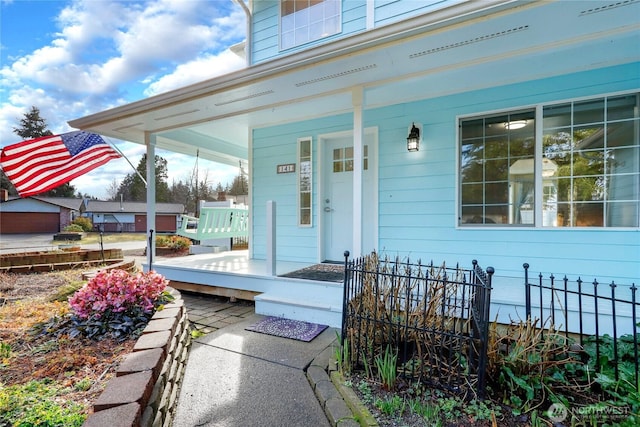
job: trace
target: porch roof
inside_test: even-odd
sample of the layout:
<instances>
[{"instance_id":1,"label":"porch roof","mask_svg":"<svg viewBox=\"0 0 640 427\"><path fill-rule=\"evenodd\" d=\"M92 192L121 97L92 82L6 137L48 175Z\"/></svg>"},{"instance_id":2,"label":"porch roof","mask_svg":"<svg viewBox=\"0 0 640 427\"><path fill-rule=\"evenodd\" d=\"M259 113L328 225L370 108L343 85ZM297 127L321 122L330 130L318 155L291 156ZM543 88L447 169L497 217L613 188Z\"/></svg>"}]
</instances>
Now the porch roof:
<instances>
[{"instance_id":1,"label":"porch roof","mask_svg":"<svg viewBox=\"0 0 640 427\"><path fill-rule=\"evenodd\" d=\"M486 0L481 2L463 2L440 10L358 34L159 95L70 121L70 126L115 138L143 144L146 131L155 134L157 148L195 156L197 149L202 158L236 166L239 160L247 160L250 129L281 123L352 112L355 103L362 103L364 109L447 95L601 67L638 61L640 3L598 3L596 8L591 2ZM419 120L408 110L407 123Z\"/></svg>"}]
</instances>

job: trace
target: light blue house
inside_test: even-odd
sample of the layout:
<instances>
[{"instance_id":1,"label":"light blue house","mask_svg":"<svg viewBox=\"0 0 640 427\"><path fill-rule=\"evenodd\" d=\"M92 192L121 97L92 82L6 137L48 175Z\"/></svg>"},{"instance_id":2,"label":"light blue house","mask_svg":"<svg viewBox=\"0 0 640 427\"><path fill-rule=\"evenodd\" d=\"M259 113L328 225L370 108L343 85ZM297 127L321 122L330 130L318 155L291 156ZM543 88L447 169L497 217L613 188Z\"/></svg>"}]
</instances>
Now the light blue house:
<instances>
[{"instance_id":1,"label":"light blue house","mask_svg":"<svg viewBox=\"0 0 640 427\"><path fill-rule=\"evenodd\" d=\"M71 126L146 145L148 157L161 148L234 165L247 159L250 166L250 245L243 268L182 263L180 267L153 266L171 279L255 292L257 312L336 323L341 309L340 285L302 284L276 277L285 266L308 265L327 260L342 260L345 249L357 257L375 250L385 254L426 261L469 264L473 258L496 269L493 298L504 317L521 303L522 264L528 262L533 273L551 273L630 285L640 279L640 2L629 0L593 1L524 1L256 0L243 4L250 28L243 49L248 65L246 69L69 122ZM153 203L146 218L153 219ZM259 274L249 270L262 264Z\"/></svg>"}]
</instances>

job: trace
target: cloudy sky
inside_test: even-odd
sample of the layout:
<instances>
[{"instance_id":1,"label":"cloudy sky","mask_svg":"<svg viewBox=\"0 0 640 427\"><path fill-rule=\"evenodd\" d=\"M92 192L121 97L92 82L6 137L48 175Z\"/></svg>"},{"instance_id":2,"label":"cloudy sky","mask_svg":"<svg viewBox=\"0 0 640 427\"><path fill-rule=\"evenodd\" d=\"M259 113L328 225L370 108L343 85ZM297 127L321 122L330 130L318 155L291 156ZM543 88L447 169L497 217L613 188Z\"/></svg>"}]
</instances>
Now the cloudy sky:
<instances>
[{"instance_id":1,"label":"cloudy sky","mask_svg":"<svg viewBox=\"0 0 640 427\"><path fill-rule=\"evenodd\" d=\"M36 106L54 134L70 131L67 121L167 91L244 67L246 63L227 48L245 39L245 14L232 0L153 0L145 1L123 0L0 0L0 148L22 140L12 131L30 108ZM106 189L115 179L119 184L132 170L126 160L119 159L70 182L78 191L101 198L107 196ZM195 158L160 151L156 152L169 161L169 182L184 180L195 165ZM213 185L230 183L238 173L238 168L200 161L201 180L205 172ZM107 139L120 149L136 167L145 150L144 146L117 140Z\"/></svg>"}]
</instances>

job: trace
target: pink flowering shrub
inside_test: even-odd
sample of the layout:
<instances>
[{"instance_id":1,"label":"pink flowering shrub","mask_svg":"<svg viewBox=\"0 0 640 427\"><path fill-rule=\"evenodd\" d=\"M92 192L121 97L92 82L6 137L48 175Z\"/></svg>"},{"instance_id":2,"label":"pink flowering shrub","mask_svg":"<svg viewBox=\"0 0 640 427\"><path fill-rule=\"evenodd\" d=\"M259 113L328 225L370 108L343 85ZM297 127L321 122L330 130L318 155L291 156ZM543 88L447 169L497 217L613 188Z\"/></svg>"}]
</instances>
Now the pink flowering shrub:
<instances>
[{"instance_id":1,"label":"pink flowering shrub","mask_svg":"<svg viewBox=\"0 0 640 427\"><path fill-rule=\"evenodd\" d=\"M72 296L69 301L71 308L78 317L85 319L92 317L100 318L106 312L119 313L134 309L141 308L144 313L153 313L155 302L165 289L167 282L163 276L154 272L142 273L132 275L123 270L114 269L109 271L102 270L83 287Z\"/></svg>"},{"instance_id":2,"label":"pink flowering shrub","mask_svg":"<svg viewBox=\"0 0 640 427\"><path fill-rule=\"evenodd\" d=\"M144 327L156 308L173 299L165 290L168 281L161 275L154 272L140 273L133 275L123 270L114 269L109 271L101 271L68 300L73 313L72 318L74 326L71 336L81 334L91 337L100 337L108 335L118 338L122 338Z\"/></svg>"}]
</instances>

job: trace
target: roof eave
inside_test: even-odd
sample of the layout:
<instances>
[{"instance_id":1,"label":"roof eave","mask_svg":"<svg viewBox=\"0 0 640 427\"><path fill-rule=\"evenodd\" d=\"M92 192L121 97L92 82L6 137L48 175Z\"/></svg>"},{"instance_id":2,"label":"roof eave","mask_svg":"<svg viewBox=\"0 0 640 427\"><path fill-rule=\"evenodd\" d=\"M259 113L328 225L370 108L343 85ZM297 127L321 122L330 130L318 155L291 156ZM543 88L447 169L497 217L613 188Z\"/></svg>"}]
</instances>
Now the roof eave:
<instances>
[{"instance_id":1,"label":"roof eave","mask_svg":"<svg viewBox=\"0 0 640 427\"><path fill-rule=\"evenodd\" d=\"M147 112L228 90L282 73L289 72L323 61L331 60L364 49L370 49L403 38L412 36L439 28L515 7L520 7L535 3L534 0L486 0L482 2L464 2L431 13L418 16L324 44L220 76L97 113L68 121L71 127L79 129L87 129Z\"/></svg>"}]
</instances>

